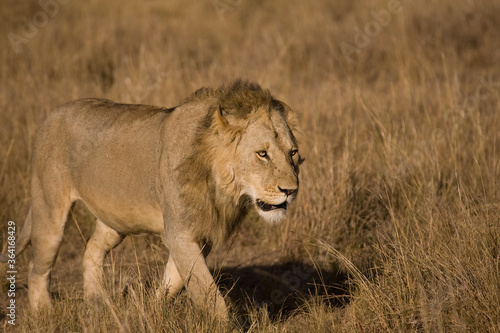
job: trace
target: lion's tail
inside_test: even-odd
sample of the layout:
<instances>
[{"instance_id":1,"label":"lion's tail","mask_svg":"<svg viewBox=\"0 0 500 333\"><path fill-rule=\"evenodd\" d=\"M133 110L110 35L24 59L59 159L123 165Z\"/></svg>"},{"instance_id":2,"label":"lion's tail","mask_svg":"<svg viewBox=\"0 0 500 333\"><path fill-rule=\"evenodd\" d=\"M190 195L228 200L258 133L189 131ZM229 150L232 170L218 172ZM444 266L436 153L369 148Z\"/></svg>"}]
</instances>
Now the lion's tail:
<instances>
[{"instance_id":1,"label":"lion's tail","mask_svg":"<svg viewBox=\"0 0 500 333\"><path fill-rule=\"evenodd\" d=\"M19 237L16 241L15 248L15 255L17 256L24 251L27 246L30 242L31 238L32 224L32 218L31 207L26 218L23 228ZM9 259L9 254L8 252L6 253L0 254L0 262L7 262L10 258Z\"/></svg>"}]
</instances>

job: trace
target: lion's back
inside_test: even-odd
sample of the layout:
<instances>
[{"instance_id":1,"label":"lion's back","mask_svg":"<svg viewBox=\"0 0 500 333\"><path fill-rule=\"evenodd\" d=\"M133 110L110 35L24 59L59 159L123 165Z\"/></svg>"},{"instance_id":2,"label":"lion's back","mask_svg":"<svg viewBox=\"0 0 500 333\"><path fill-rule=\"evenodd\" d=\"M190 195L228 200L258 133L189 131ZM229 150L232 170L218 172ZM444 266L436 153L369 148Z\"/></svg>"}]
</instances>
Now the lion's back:
<instances>
[{"instance_id":1,"label":"lion's back","mask_svg":"<svg viewBox=\"0 0 500 333\"><path fill-rule=\"evenodd\" d=\"M165 151L174 160L179 161L185 153L191 149L198 123L206 114L205 104L200 103L187 103L174 108L167 108L149 105L117 103L106 99L87 98L66 103L52 111L36 135L34 144L33 161L37 165L49 163L67 166L70 172L83 175L87 170L101 166L103 170L125 165L132 166L127 169L143 170L148 173L158 162L160 151Z\"/></svg>"},{"instance_id":2,"label":"lion's back","mask_svg":"<svg viewBox=\"0 0 500 333\"><path fill-rule=\"evenodd\" d=\"M36 176L45 188L53 187L56 182L61 186L72 189L73 197L82 199L90 209L103 220L112 221L117 220L130 225L125 229L135 231L148 231L147 226L132 228L133 221L139 219L139 215L148 216L152 222L150 231L156 232L161 229L158 188L161 188L160 178L169 176L178 164L192 148L198 121L205 116L206 110L200 105L184 105L170 109L153 106L116 103L108 100L94 99L84 99L67 103L54 110L41 127L35 139L32 161ZM170 166L160 172L160 161L166 161Z\"/></svg>"}]
</instances>

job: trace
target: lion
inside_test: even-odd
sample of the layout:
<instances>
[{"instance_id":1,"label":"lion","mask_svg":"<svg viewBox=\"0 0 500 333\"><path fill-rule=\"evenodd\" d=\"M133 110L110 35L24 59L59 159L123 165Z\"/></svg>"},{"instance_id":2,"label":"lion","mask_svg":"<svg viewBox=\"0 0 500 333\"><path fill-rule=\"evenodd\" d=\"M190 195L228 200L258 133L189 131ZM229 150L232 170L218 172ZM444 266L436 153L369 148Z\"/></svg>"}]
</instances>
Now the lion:
<instances>
[{"instance_id":1,"label":"lion","mask_svg":"<svg viewBox=\"0 0 500 333\"><path fill-rule=\"evenodd\" d=\"M227 320L228 314L224 301L205 262L211 248L226 241L252 207L267 221L274 224L282 220L298 193L300 157L296 137L296 119L291 109L257 84L240 80L217 88L201 88L177 106L171 108L134 104L122 104L104 99L81 99L64 104L50 114L35 137L32 158L31 190L32 198L31 206L17 244L17 255L31 242L33 254L29 269L28 290L30 305L35 310L50 307L49 286L50 274L62 240L68 213L74 202L81 199L96 218L95 230L86 245L84 256L84 299L90 299L102 293L104 257L128 235L151 233L160 235L169 252L159 294L171 298L185 287L195 306L209 309L216 317Z\"/></svg>"}]
</instances>

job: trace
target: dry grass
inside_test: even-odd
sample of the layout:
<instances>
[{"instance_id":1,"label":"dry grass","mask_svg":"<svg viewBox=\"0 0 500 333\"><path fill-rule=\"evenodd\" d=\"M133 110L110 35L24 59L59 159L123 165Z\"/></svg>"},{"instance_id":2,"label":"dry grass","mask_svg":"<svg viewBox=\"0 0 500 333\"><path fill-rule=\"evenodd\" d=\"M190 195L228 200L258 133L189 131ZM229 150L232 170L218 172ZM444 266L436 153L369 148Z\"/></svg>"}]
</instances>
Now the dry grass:
<instances>
[{"instance_id":1,"label":"dry grass","mask_svg":"<svg viewBox=\"0 0 500 333\"><path fill-rule=\"evenodd\" d=\"M303 133L301 150L306 159L301 172L301 193L286 222L274 228L251 216L229 245L214 252L209 264L219 276L233 312L233 327L223 327L192 308L186 295L169 304L151 297L167 252L154 237L129 238L108 259L109 297L100 304L83 304L81 269L84 241L92 229L92 217L83 206L77 206L70 221L52 279L55 309L52 314L34 318L29 314L25 288L28 253L18 258L17 327L18 331L203 332L245 330L252 332L423 331L500 331L500 206L499 202L500 54L498 47L500 5L494 1L403 1L389 20L380 13L395 1L378 0L350 1L217 1L197 2L150 0L121 2L69 1L42 25L38 1L6 1L0 8L0 195L0 220L5 244L7 220L15 220L20 228L29 205L29 159L33 135L53 107L66 101L87 96L172 106L203 85L215 86L241 76L259 82L298 112ZM41 25L16 52L6 36L11 32L22 35L26 21ZM5 329L13 329L6 322L4 297L0 301ZM1 268L2 294L7 290L6 273ZM364 37L356 36L358 28L372 34ZM383 20L377 29L373 11Z\"/></svg>"}]
</instances>

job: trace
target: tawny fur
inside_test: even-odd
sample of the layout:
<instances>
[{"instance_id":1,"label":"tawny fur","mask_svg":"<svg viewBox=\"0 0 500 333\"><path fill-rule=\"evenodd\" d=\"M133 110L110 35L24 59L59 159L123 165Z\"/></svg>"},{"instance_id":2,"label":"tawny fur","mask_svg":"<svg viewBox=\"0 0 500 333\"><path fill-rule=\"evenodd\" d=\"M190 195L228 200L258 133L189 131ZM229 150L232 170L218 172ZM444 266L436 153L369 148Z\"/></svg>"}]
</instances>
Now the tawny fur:
<instances>
[{"instance_id":1,"label":"tawny fur","mask_svg":"<svg viewBox=\"0 0 500 333\"><path fill-rule=\"evenodd\" d=\"M205 262L211 246L220 244L228 238L253 206L267 221L276 222L285 216L287 206L297 195L300 158L297 152L297 143L293 133L296 127L293 113L287 105L273 98L270 92L253 83L237 81L217 89L201 88L175 109L143 105L122 104L100 99L84 99L68 103L53 111L37 134L33 148L31 185L32 205L18 244L18 254L31 242L34 254L28 278L30 304L36 309L51 305L48 290L50 273L61 242L68 212L74 201L81 200L97 218L95 232L89 240L84 257L84 298L91 298L102 293L103 263L105 255L129 234L154 233L161 235L170 253L159 295L169 291L170 298L184 285L196 305L207 308L220 318L227 318L227 311ZM213 297L207 304L207 297Z\"/></svg>"}]
</instances>

